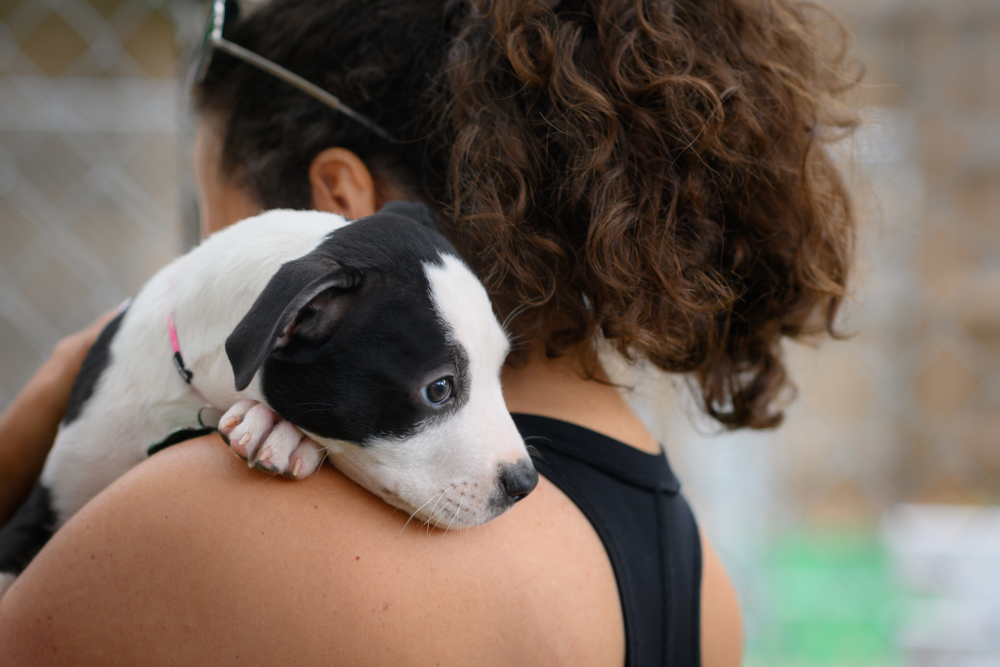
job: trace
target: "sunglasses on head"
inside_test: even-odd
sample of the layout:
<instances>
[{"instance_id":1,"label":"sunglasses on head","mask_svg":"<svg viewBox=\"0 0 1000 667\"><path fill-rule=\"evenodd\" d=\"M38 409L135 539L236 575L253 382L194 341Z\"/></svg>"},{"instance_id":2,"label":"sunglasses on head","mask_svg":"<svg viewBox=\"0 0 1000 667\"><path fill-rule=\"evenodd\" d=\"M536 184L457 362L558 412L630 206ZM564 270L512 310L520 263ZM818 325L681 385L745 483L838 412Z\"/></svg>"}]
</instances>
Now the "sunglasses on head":
<instances>
[{"instance_id":1,"label":"sunglasses on head","mask_svg":"<svg viewBox=\"0 0 1000 667\"><path fill-rule=\"evenodd\" d=\"M376 123L345 104L332 94L275 63L224 38L223 33L228 21L235 22L239 13L239 7L235 0L214 0L202 40L199 46L189 77L189 90L201 84L207 75L213 52L219 50L262 70L302 91L342 114L359 123L386 140L394 141L388 132Z\"/></svg>"}]
</instances>

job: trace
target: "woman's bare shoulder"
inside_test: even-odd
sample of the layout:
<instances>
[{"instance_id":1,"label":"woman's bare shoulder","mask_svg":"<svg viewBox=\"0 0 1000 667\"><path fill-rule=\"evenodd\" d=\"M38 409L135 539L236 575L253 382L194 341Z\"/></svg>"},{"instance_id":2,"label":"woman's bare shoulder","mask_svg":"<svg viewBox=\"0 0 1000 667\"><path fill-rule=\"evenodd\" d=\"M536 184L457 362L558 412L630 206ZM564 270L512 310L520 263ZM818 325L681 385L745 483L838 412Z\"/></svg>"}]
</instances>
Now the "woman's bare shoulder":
<instances>
[{"instance_id":1,"label":"woman's bare shoulder","mask_svg":"<svg viewBox=\"0 0 1000 667\"><path fill-rule=\"evenodd\" d=\"M566 498L546 482L509 513L477 529L447 532L429 529L388 506L328 467L308 479L295 482L249 470L214 436L179 444L146 461L107 489L61 529L3 599L0 609L0 663L12 664L79 664L236 663L251 657L262 664L293 662L389 664L509 663L528 659L527 651L549 652L554 660L589 653L589 659L576 664L621 664L623 636L614 579L598 538ZM581 587L581 575L592 580Z\"/></svg>"}]
</instances>

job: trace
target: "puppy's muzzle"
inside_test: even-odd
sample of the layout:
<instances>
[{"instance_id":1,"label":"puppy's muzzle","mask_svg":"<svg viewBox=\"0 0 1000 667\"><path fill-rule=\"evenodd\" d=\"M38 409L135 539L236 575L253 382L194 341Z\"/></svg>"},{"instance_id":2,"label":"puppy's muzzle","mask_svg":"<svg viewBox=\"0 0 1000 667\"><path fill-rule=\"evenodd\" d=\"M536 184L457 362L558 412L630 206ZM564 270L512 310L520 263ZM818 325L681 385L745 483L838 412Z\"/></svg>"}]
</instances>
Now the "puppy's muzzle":
<instances>
[{"instance_id":1,"label":"puppy's muzzle","mask_svg":"<svg viewBox=\"0 0 1000 667\"><path fill-rule=\"evenodd\" d=\"M524 498L537 486L539 477L529 458L522 458L516 463L503 462L499 465L498 476L498 482L503 494L502 500L509 506Z\"/></svg>"}]
</instances>

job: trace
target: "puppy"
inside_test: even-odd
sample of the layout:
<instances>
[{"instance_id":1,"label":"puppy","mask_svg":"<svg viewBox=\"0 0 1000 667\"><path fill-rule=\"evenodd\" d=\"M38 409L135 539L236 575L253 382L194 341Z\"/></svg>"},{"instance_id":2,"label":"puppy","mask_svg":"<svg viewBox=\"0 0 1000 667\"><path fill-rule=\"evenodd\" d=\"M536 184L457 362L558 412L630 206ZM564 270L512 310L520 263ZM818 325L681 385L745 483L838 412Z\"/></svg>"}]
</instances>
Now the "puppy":
<instances>
[{"instance_id":1,"label":"puppy","mask_svg":"<svg viewBox=\"0 0 1000 667\"><path fill-rule=\"evenodd\" d=\"M202 419L207 408L226 413L220 423L236 453L265 470L300 478L316 470L324 453L340 470L386 502L424 521L444 527L476 526L500 515L534 488L538 478L504 402L498 377L509 346L483 287L435 227L433 217L424 206L393 201L375 215L350 223L339 216L316 212L272 211L224 229L156 274L127 308L105 328L85 361L55 443L31 497L0 533L0 596L59 526L106 486L161 447L206 431ZM285 420L273 423L271 410Z\"/></svg>"}]
</instances>

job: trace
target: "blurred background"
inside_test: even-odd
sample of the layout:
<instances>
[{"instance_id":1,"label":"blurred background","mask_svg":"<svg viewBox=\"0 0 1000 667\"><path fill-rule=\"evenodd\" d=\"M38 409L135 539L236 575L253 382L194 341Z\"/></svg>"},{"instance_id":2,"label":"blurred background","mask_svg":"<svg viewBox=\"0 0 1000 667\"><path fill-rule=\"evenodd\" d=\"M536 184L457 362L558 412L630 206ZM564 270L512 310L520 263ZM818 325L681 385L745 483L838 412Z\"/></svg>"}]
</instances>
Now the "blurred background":
<instances>
[{"instance_id":1,"label":"blurred background","mask_svg":"<svg viewBox=\"0 0 1000 667\"><path fill-rule=\"evenodd\" d=\"M845 0L830 4L848 23L855 53L868 70L855 96L865 124L840 151L854 187L861 221L860 262L842 325L851 339L786 349L800 391L784 425L776 432L721 434L692 409L682 386L652 375L633 373L633 401L659 433L701 520L735 579L746 614L749 666L1000 665L1000 3L995 0ZM153 272L197 240L197 216L189 164L190 127L182 83L192 45L200 36L208 5L194 0L0 0L0 409L8 403L60 337L82 327L132 294Z\"/></svg>"}]
</instances>

